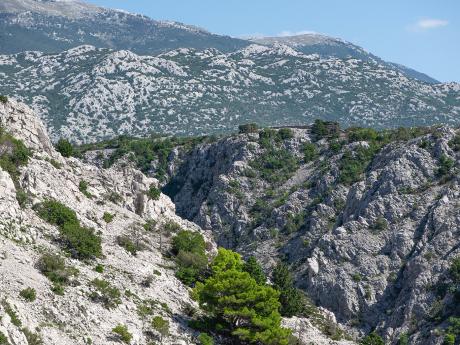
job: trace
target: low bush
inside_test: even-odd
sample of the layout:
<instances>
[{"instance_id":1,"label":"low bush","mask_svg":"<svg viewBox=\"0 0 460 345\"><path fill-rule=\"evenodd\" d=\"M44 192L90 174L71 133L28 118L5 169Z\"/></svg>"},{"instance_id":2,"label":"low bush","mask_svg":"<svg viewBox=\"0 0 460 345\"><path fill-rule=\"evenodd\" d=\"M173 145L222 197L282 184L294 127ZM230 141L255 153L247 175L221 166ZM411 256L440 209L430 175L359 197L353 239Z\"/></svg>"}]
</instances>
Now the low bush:
<instances>
[{"instance_id":1,"label":"low bush","mask_svg":"<svg viewBox=\"0 0 460 345\"><path fill-rule=\"evenodd\" d=\"M199 341L201 345L214 345L214 341L212 337L205 333L200 333L198 337L198 341Z\"/></svg>"},{"instance_id":2,"label":"low bush","mask_svg":"<svg viewBox=\"0 0 460 345\"><path fill-rule=\"evenodd\" d=\"M76 269L66 266L63 258L57 255L53 254L43 254L39 260L37 265L42 274L46 276L53 284L53 291L58 294L63 294L65 285L69 284L70 280L72 276L75 276L79 273Z\"/></svg>"},{"instance_id":3,"label":"low bush","mask_svg":"<svg viewBox=\"0 0 460 345\"><path fill-rule=\"evenodd\" d=\"M238 127L239 131L240 134L251 133L253 133L258 131L258 127L256 123L251 123L247 124L243 124Z\"/></svg>"},{"instance_id":4,"label":"low bush","mask_svg":"<svg viewBox=\"0 0 460 345\"><path fill-rule=\"evenodd\" d=\"M370 128L351 127L353 128L348 128L346 132L347 133L349 142L366 141L374 141L378 139L379 137L379 132L371 128Z\"/></svg>"},{"instance_id":5,"label":"low bush","mask_svg":"<svg viewBox=\"0 0 460 345\"><path fill-rule=\"evenodd\" d=\"M380 148L379 146L370 143L369 147L365 147L361 146L356 148L354 152L350 151L347 151L344 153L340 162L340 169L339 182L346 185L350 185L358 181L362 178L362 175Z\"/></svg>"},{"instance_id":6,"label":"low bush","mask_svg":"<svg viewBox=\"0 0 460 345\"><path fill-rule=\"evenodd\" d=\"M118 324L117 326L112 329L112 332L116 334L117 334L121 341L127 344L129 344L130 343L132 339L132 335L129 331L126 325Z\"/></svg>"},{"instance_id":7,"label":"low bush","mask_svg":"<svg viewBox=\"0 0 460 345\"><path fill-rule=\"evenodd\" d=\"M337 122L325 121L317 119L318 120L315 120L311 130L313 135L314 134L317 138L317 139L328 138L336 138L339 136L340 132L340 127L338 123Z\"/></svg>"},{"instance_id":8,"label":"low bush","mask_svg":"<svg viewBox=\"0 0 460 345\"><path fill-rule=\"evenodd\" d=\"M26 300L27 301L32 302L36 300L36 290L33 288L27 287L29 288L24 289L20 291L20 296Z\"/></svg>"},{"instance_id":9,"label":"low bush","mask_svg":"<svg viewBox=\"0 0 460 345\"><path fill-rule=\"evenodd\" d=\"M0 345L8 345L10 344L8 340L8 339L5 334L0 331Z\"/></svg>"},{"instance_id":10,"label":"low bush","mask_svg":"<svg viewBox=\"0 0 460 345\"><path fill-rule=\"evenodd\" d=\"M160 334L160 341L162 341L164 337L169 335L169 330L170 324L169 326L169 321L164 319L160 316L155 316L152 320L151 325L152 323L152 328Z\"/></svg>"},{"instance_id":11,"label":"low bush","mask_svg":"<svg viewBox=\"0 0 460 345\"><path fill-rule=\"evenodd\" d=\"M6 104L8 101L8 97L4 95L0 95L0 103Z\"/></svg>"},{"instance_id":12,"label":"low bush","mask_svg":"<svg viewBox=\"0 0 460 345\"><path fill-rule=\"evenodd\" d=\"M37 333L31 331L27 328L23 328L22 331L27 341L28 345L43 345L44 343L42 337Z\"/></svg>"},{"instance_id":13,"label":"low bush","mask_svg":"<svg viewBox=\"0 0 460 345\"><path fill-rule=\"evenodd\" d=\"M204 270L206 269L208 261L206 254L206 244L202 235L196 232L186 230L182 230L173 238L171 251L175 256L178 267L176 274L177 278L187 285L192 286L199 280L202 278Z\"/></svg>"},{"instance_id":14,"label":"low bush","mask_svg":"<svg viewBox=\"0 0 460 345\"><path fill-rule=\"evenodd\" d=\"M142 250L144 247L140 241L132 241L130 236L124 235L119 235L121 236L117 236L116 240L118 245L125 249L127 251L133 256L137 255L137 252Z\"/></svg>"},{"instance_id":15,"label":"low bush","mask_svg":"<svg viewBox=\"0 0 460 345\"><path fill-rule=\"evenodd\" d=\"M107 309L112 309L117 307L121 302L121 296L120 292L117 288L112 286L108 281L95 278L91 283L93 290L90 295L90 297L93 302L100 303Z\"/></svg>"},{"instance_id":16,"label":"low bush","mask_svg":"<svg viewBox=\"0 0 460 345\"><path fill-rule=\"evenodd\" d=\"M73 155L74 151L74 149L72 145L68 140L64 139L60 139L56 144L55 147L56 149L62 156L67 158Z\"/></svg>"},{"instance_id":17,"label":"low bush","mask_svg":"<svg viewBox=\"0 0 460 345\"><path fill-rule=\"evenodd\" d=\"M447 156L443 154L440 158L439 161L439 166L437 171L437 175L440 177L443 177L449 174L454 166L455 165L455 161Z\"/></svg>"},{"instance_id":18,"label":"low bush","mask_svg":"<svg viewBox=\"0 0 460 345\"><path fill-rule=\"evenodd\" d=\"M61 237L66 246L74 257L81 259L90 259L94 257L99 257L102 255L101 238L92 229L86 228L81 226L75 212L61 203L55 200L47 200L36 206L36 213L43 219L51 224L59 226Z\"/></svg>"},{"instance_id":19,"label":"low bush","mask_svg":"<svg viewBox=\"0 0 460 345\"><path fill-rule=\"evenodd\" d=\"M271 184L281 184L290 178L299 167L299 160L288 151L283 149L272 148L267 150L256 159L249 164L256 170L259 171L260 177Z\"/></svg>"},{"instance_id":20,"label":"low bush","mask_svg":"<svg viewBox=\"0 0 460 345\"><path fill-rule=\"evenodd\" d=\"M304 156L304 160L306 163L314 160L318 155L316 145L315 145L312 143L305 143L302 148L302 149Z\"/></svg>"},{"instance_id":21,"label":"low bush","mask_svg":"<svg viewBox=\"0 0 460 345\"><path fill-rule=\"evenodd\" d=\"M107 223L111 223L115 217L115 215L108 212L104 212L103 217L102 217L105 222Z\"/></svg>"},{"instance_id":22,"label":"low bush","mask_svg":"<svg viewBox=\"0 0 460 345\"><path fill-rule=\"evenodd\" d=\"M91 198L93 197L89 191L88 190L88 182L84 180L80 180L79 184L79 188L80 192L86 196L86 197Z\"/></svg>"},{"instance_id":23,"label":"low bush","mask_svg":"<svg viewBox=\"0 0 460 345\"><path fill-rule=\"evenodd\" d=\"M361 340L360 345L385 345L385 343L383 339L375 332L373 332L369 334Z\"/></svg>"},{"instance_id":24,"label":"low bush","mask_svg":"<svg viewBox=\"0 0 460 345\"><path fill-rule=\"evenodd\" d=\"M278 130L278 135L281 140L285 140L290 139L294 137L294 132L289 128L282 128Z\"/></svg>"},{"instance_id":25,"label":"low bush","mask_svg":"<svg viewBox=\"0 0 460 345\"><path fill-rule=\"evenodd\" d=\"M16 139L5 131L1 126L0 129L0 167L5 171L9 173L14 182L17 187L18 183L19 174L19 168L27 164L31 153L21 140Z\"/></svg>"},{"instance_id":26,"label":"low bush","mask_svg":"<svg viewBox=\"0 0 460 345\"><path fill-rule=\"evenodd\" d=\"M146 193L147 197L152 200L159 200L161 195L161 191L153 184L151 185L150 185L149 189Z\"/></svg>"}]
</instances>

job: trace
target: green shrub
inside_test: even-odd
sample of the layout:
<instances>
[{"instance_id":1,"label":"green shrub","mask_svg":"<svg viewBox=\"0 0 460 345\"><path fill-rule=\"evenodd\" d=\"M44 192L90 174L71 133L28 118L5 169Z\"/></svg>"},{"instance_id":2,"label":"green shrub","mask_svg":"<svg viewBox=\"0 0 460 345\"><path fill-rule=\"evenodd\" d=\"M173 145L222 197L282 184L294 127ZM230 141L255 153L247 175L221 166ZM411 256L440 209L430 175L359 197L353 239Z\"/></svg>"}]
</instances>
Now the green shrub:
<instances>
[{"instance_id":1,"label":"green shrub","mask_svg":"<svg viewBox=\"0 0 460 345\"><path fill-rule=\"evenodd\" d=\"M19 167L23 166L27 164L31 153L21 140L16 139L7 133L5 131L1 126L0 128L0 152L2 152L0 155L0 167L5 171L9 173L14 182L16 186L18 185L19 171Z\"/></svg>"},{"instance_id":2,"label":"green shrub","mask_svg":"<svg viewBox=\"0 0 460 345\"><path fill-rule=\"evenodd\" d=\"M280 184L289 179L299 167L299 163L298 159L286 150L282 149L270 148L263 153L256 159L249 164L256 170L259 171L260 177L270 183L275 184L275 183Z\"/></svg>"},{"instance_id":3,"label":"green shrub","mask_svg":"<svg viewBox=\"0 0 460 345\"><path fill-rule=\"evenodd\" d=\"M348 151L344 153L340 162L340 169L339 182L346 185L350 185L358 181L362 178L362 175L380 148L379 146L370 143L369 147L365 147L361 146L356 148L354 152Z\"/></svg>"},{"instance_id":4,"label":"green shrub","mask_svg":"<svg viewBox=\"0 0 460 345\"><path fill-rule=\"evenodd\" d=\"M452 260L449 271L451 277L455 283L459 283L460 281L460 257L457 257Z\"/></svg>"},{"instance_id":5,"label":"green shrub","mask_svg":"<svg viewBox=\"0 0 460 345\"><path fill-rule=\"evenodd\" d=\"M106 308L109 309L116 308L121 302L121 296L120 292L117 288L112 286L109 282L96 278L91 282L91 286L95 289L91 292L90 297L93 302L100 303Z\"/></svg>"},{"instance_id":6,"label":"green shrub","mask_svg":"<svg viewBox=\"0 0 460 345\"><path fill-rule=\"evenodd\" d=\"M352 128L347 129L347 131L349 142L366 141L374 141L378 139L379 135L379 133L375 130L371 128L352 127Z\"/></svg>"},{"instance_id":7,"label":"green shrub","mask_svg":"<svg viewBox=\"0 0 460 345\"><path fill-rule=\"evenodd\" d=\"M380 216L381 217L378 217L374 223L371 228L375 231L378 232L386 230L388 227L388 222L385 218Z\"/></svg>"},{"instance_id":8,"label":"green shrub","mask_svg":"<svg viewBox=\"0 0 460 345\"><path fill-rule=\"evenodd\" d=\"M61 229L61 233L66 243L69 250L73 256L79 259L91 259L95 257L100 257L102 254L101 237L95 234L93 229L82 227L78 224L69 223L64 225Z\"/></svg>"},{"instance_id":9,"label":"green shrub","mask_svg":"<svg viewBox=\"0 0 460 345\"><path fill-rule=\"evenodd\" d=\"M42 274L46 276L53 284L52 291L61 296L64 292L64 286L68 284L72 276L76 276L78 272L76 269L66 266L63 258L57 255L51 254L43 254L39 260L37 265Z\"/></svg>"},{"instance_id":10,"label":"green shrub","mask_svg":"<svg viewBox=\"0 0 460 345\"><path fill-rule=\"evenodd\" d=\"M40 335L37 333L31 331L27 328L23 328L22 331L27 341L28 345L43 345L43 341Z\"/></svg>"},{"instance_id":11,"label":"green shrub","mask_svg":"<svg viewBox=\"0 0 460 345\"><path fill-rule=\"evenodd\" d=\"M96 265L94 270L99 273L103 273L104 271L104 266L102 264L98 264Z\"/></svg>"},{"instance_id":12,"label":"green shrub","mask_svg":"<svg viewBox=\"0 0 460 345\"><path fill-rule=\"evenodd\" d=\"M153 184L151 185L150 185L149 189L146 193L147 197L152 200L159 200L161 195L161 191Z\"/></svg>"},{"instance_id":13,"label":"green shrub","mask_svg":"<svg viewBox=\"0 0 460 345\"><path fill-rule=\"evenodd\" d=\"M278 130L278 136L279 136L281 140L285 140L290 139L294 137L294 133L293 133L292 129L288 128L282 128Z\"/></svg>"},{"instance_id":14,"label":"green shrub","mask_svg":"<svg viewBox=\"0 0 460 345\"><path fill-rule=\"evenodd\" d=\"M67 140L65 139L60 139L55 146L56 150L64 157L69 157L73 155L74 151L72 144Z\"/></svg>"},{"instance_id":15,"label":"green shrub","mask_svg":"<svg viewBox=\"0 0 460 345\"><path fill-rule=\"evenodd\" d=\"M100 236L96 235L92 229L81 227L75 212L61 203L55 200L47 200L36 206L36 211L41 218L50 223L59 226L61 238L73 256L74 256L80 259L88 259L101 256L102 254L101 240Z\"/></svg>"},{"instance_id":16,"label":"green shrub","mask_svg":"<svg viewBox=\"0 0 460 345\"><path fill-rule=\"evenodd\" d=\"M105 222L107 223L111 223L115 217L115 215L108 212L104 212L103 217L102 217Z\"/></svg>"},{"instance_id":17,"label":"green shrub","mask_svg":"<svg viewBox=\"0 0 460 345\"><path fill-rule=\"evenodd\" d=\"M300 291L296 287L295 289L293 278L288 266L283 263L279 263L275 268L273 272L273 286L279 291L280 295L279 299L281 304L280 312L282 316L291 317L296 315L300 315L303 310L304 299Z\"/></svg>"},{"instance_id":18,"label":"green shrub","mask_svg":"<svg viewBox=\"0 0 460 345\"><path fill-rule=\"evenodd\" d=\"M91 198L93 197L91 193L88 190L88 182L84 180L80 180L79 184L79 188L80 192L86 196L86 197Z\"/></svg>"},{"instance_id":19,"label":"green shrub","mask_svg":"<svg viewBox=\"0 0 460 345\"><path fill-rule=\"evenodd\" d=\"M338 123L337 122L325 121L317 119L318 120L315 120L311 130L314 135L319 139L324 138L336 138L339 136L340 132L340 127Z\"/></svg>"},{"instance_id":20,"label":"green shrub","mask_svg":"<svg viewBox=\"0 0 460 345\"><path fill-rule=\"evenodd\" d=\"M6 104L8 101L8 97L4 95L0 95L0 103Z\"/></svg>"},{"instance_id":21,"label":"green shrub","mask_svg":"<svg viewBox=\"0 0 460 345\"><path fill-rule=\"evenodd\" d=\"M143 246L139 241L133 242L130 237L126 235L119 235L121 236L117 236L116 240L118 245L125 249L127 251L133 256L137 255L137 252L143 249Z\"/></svg>"},{"instance_id":22,"label":"green shrub","mask_svg":"<svg viewBox=\"0 0 460 345\"><path fill-rule=\"evenodd\" d=\"M4 299L3 301L2 299L2 305L6 314L9 316L12 324L17 327L21 327L22 326L22 322L19 318L16 312L8 302Z\"/></svg>"},{"instance_id":23,"label":"green shrub","mask_svg":"<svg viewBox=\"0 0 460 345\"><path fill-rule=\"evenodd\" d=\"M36 291L34 288L28 287L28 288L21 290L20 295L23 298L27 301L32 302L36 300Z\"/></svg>"},{"instance_id":24,"label":"green shrub","mask_svg":"<svg viewBox=\"0 0 460 345\"><path fill-rule=\"evenodd\" d=\"M172 239L172 252L175 256L178 265L178 269L175 276L187 285L193 286L197 280L199 280L207 265L206 248L206 244L202 235L199 233L186 230L182 230Z\"/></svg>"},{"instance_id":25,"label":"green shrub","mask_svg":"<svg viewBox=\"0 0 460 345\"><path fill-rule=\"evenodd\" d=\"M6 336L6 335L1 332L0 333L0 345L10 345L10 344L7 337Z\"/></svg>"},{"instance_id":26,"label":"green shrub","mask_svg":"<svg viewBox=\"0 0 460 345\"><path fill-rule=\"evenodd\" d=\"M317 156L318 155L316 145L315 145L312 143L305 143L303 146L302 150L304 155L304 161L307 162L313 161Z\"/></svg>"},{"instance_id":27,"label":"green shrub","mask_svg":"<svg viewBox=\"0 0 460 345\"><path fill-rule=\"evenodd\" d=\"M161 336L160 341L162 341L164 337L169 335L169 321L164 319L160 316L154 316L151 323L154 330L156 330L160 335Z\"/></svg>"},{"instance_id":28,"label":"green shrub","mask_svg":"<svg viewBox=\"0 0 460 345\"><path fill-rule=\"evenodd\" d=\"M455 165L455 161L447 156L443 154L440 158L439 161L439 166L437 171L437 175L440 177L443 177L449 174L454 166Z\"/></svg>"},{"instance_id":29,"label":"green shrub","mask_svg":"<svg viewBox=\"0 0 460 345\"><path fill-rule=\"evenodd\" d=\"M44 220L51 224L56 225L60 227L66 224L79 224L76 212L64 205L58 201L49 199L43 202L36 207L37 214Z\"/></svg>"},{"instance_id":30,"label":"green shrub","mask_svg":"<svg viewBox=\"0 0 460 345\"><path fill-rule=\"evenodd\" d=\"M356 282L358 282L362 281L362 278L361 274L357 273L355 273L351 275L352 280Z\"/></svg>"},{"instance_id":31,"label":"green shrub","mask_svg":"<svg viewBox=\"0 0 460 345\"><path fill-rule=\"evenodd\" d=\"M453 139L449 141L449 145L455 152L459 152L460 150L460 134L457 134Z\"/></svg>"},{"instance_id":32,"label":"green shrub","mask_svg":"<svg viewBox=\"0 0 460 345\"><path fill-rule=\"evenodd\" d=\"M198 341L199 341L201 345L214 345L214 341L212 337L205 333L200 333L198 337Z\"/></svg>"},{"instance_id":33,"label":"green shrub","mask_svg":"<svg viewBox=\"0 0 460 345\"><path fill-rule=\"evenodd\" d=\"M360 345L385 345L384 340L374 331L365 337L361 340Z\"/></svg>"},{"instance_id":34,"label":"green shrub","mask_svg":"<svg viewBox=\"0 0 460 345\"><path fill-rule=\"evenodd\" d=\"M187 252L191 252L201 254L205 254L205 250L206 246L203 236L199 233L186 230L182 230L173 238L172 243L172 251L176 256L180 251Z\"/></svg>"},{"instance_id":35,"label":"green shrub","mask_svg":"<svg viewBox=\"0 0 460 345\"><path fill-rule=\"evenodd\" d=\"M409 335L406 333L402 333L399 338L398 341L398 345L408 345L409 343Z\"/></svg>"},{"instance_id":36,"label":"green shrub","mask_svg":"<svg viewBox=\"0 0 460 345\"><path fill-rule=\"evenodd\" d=\"M261 266L258 262L254 256L250 256L243 266L243 271L249 273L252 278L258 283L256 284L262 285L266 283L267 278Z\"/></svg>"},{"instance_id":37,"label":"green shrub","mask_svg":"<svg viewBox=\"0 0 460 345\"><path fill-rule=\"evenodd\" d=\"M118 324L117 326L112 329L112 332L118 335L121 341L128 344L130 343L132 339L132 335L129 331L126 325Z\"/></svg>"},{"instance_id":38,"label":"green shrub","mask_svg":"<svg viewBox=\"0 0 460 345\"><path fill-rule=\"evenodd\" d=\"M444 337L444 340L443 345L455 345L456 337L454 334L447 333Z\"/></svg>"},{"instance_id":39,"label":"green shrub","mask_svg":"<svg viewBox=\"0 0 460 345\"><path fill-rule=\"evenodd\" d=\"M22 189L21 188L17 188L16 191L16 198L21 208L24 208L28 202L29 201L29 197L27 193Z\"/></svg>"},{"instance_id":40,"label":"green shrub","mask_svg":"<svg viewBox=\"0 0 460 345\"><path fill-rule=\"evenodd\" d=\"M253 133L258 131L258 127L256 123L248 123L250 124L245 124L239 125L238 129L240 134L249 133Z\"/></svg>"}]
</instances>

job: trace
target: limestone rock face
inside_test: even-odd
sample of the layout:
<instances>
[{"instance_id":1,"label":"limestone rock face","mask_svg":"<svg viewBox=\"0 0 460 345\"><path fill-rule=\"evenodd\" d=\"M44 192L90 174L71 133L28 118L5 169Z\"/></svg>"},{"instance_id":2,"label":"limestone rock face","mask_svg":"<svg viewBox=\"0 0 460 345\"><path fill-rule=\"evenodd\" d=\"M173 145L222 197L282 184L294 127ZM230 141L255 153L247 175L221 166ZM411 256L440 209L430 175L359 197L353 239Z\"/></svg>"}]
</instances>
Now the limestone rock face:
<instances>
[{"instance_id":1,"label":"limestone rock face","mask_svg":"<svg viewBox=\"0 0 460 345\"><path fill-rule=\"evenodd\" d=\"M452 295L442 287L449 286L449 268L453 259L460 254L460 189L459 170L460 154L449 142L460 135L458 129L439 127L413 135L392 140L372 155L358 179L348 183L341 182L345 154L371 148L369 141L348 142L343 131L338 140L315 140L309 128L292 129L293 137L271 143L277 148L292 155L299 163L288 177L280 183L269 183L255 167L254 162L268 151L264 146L263 132L236 135L198 146L179 161L170 162L176 167L169 183L177 188L172 195L178 214L212 231L218 244L236 249L246 255L256 255L268 272L281 258L290 264L299 287L305 291L317 305L327 308L354 334L365 334L376 328L388 344L397 344L400 336L405 333L410 335L411 344L440 344L443 340L437 328L444 329L447 321L435 321L432 315L436 311L446 319L451 311ZM312 160L305 161L303 147L313 143L318 155Z\"/></svg>"}]
</instances>

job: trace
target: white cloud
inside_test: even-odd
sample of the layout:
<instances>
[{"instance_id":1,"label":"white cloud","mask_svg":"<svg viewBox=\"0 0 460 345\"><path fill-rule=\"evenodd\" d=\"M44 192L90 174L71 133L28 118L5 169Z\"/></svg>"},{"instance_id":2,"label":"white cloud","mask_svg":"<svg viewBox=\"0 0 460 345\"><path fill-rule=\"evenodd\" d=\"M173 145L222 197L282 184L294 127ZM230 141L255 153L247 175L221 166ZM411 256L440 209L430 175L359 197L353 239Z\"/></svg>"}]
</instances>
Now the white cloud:
<instances>
[{"instance_id":1,"label":"white cloud","mask_svg":"<svg viewBox=\"0 0 460 345\"><path fill-rule=\"evenodd\" d=\"M408 29L411 31L424 31L437 28L444 27L448 25L449 25L449 21L441 19L431 19L427 18L429 19L422 19L417 22L414 24L409 26Z\"/></svg>"}]
</instances>

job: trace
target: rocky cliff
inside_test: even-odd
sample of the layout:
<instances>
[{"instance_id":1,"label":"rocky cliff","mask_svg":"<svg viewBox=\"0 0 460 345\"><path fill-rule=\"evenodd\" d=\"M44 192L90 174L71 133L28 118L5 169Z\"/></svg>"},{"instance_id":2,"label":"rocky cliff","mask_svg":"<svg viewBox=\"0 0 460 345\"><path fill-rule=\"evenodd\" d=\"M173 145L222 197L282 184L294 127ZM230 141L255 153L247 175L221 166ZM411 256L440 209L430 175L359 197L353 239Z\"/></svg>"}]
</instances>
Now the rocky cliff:
<instances>
[{"instance_id":1,"label":"rocky cliff","mask_svg":"<svg viewBox=\"0 0 460 345\"><path fill-rule=\"evenodd\" d=\"M408 339L410 344L441 344L451 316L456 316L457 305L454 298L456 286L451 267L459 251L459 237L460 222L458 165L460 145L459 130L447 127L415 128L380 132L356 128L340 132L335 124L319 122L312 127L287 129L266 129L227 137L198 145L191 149L174 148L169 155L170 177L163 190L174 200L178 214L211 231L218 244L258 258L269 272L277 260L283 260L289 264L296 277L297 285L307 293L317 305L332 310L340 321L355 335L377 331L389 345Z\"/></svg>"}]
</instances>

